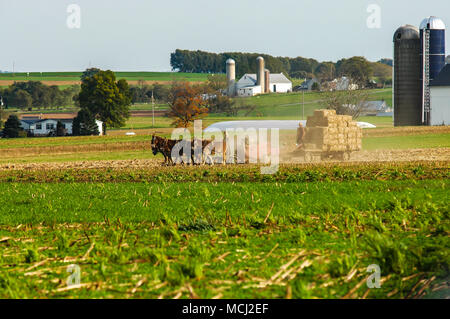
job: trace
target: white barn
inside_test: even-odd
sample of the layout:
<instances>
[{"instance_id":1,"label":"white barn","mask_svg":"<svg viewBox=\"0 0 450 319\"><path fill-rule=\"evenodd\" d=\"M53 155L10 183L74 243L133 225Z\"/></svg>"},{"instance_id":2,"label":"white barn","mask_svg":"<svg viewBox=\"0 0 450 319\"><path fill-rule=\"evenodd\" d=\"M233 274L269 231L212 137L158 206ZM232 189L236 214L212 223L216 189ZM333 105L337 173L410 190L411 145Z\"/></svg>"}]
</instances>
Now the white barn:
<instances>
[{"instance_id":1,"label":"white barn","mask_svg":"<svg viewBox=\"0 0 450 319\"><path fill-rule=\"evenodd\" d=\"M236 83L237 95L240 96L252 96L256 95L261 94L261 86L257 85L257 74L246 74ZM277 74L270 74L269 79L269 92L274 93L285 93L292 92L292 82L282 73Z\"/></svg>"},{"instance_id":2,"label":"white barn","mask_svg":"<svg viewBox=\"0 0 450 319\"><path fill-rule=\"evenodd\" d=\"M447 64L441 71L435 79L431 81L430 85L431 103L431 111L430 115L431 125L435 126L440 125L450 125L450 64Z\"/></svg>"}]
</instances>

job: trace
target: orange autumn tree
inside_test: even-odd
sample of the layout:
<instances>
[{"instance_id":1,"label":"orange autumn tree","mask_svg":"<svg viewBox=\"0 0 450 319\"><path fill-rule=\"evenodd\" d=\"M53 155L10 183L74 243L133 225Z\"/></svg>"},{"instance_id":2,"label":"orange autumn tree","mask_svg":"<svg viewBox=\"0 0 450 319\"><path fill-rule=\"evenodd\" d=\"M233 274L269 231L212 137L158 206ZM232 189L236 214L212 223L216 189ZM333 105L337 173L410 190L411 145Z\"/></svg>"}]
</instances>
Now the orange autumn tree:
<instances>
[{"instance_id":1,"label":"orange autumn tree","mask_svg":"<svg viewBox=\"0 0 450 319\"><path fill-rule=\"evenodd\" d=\"M208 114L208 110L206 106L207 101L202 98L203 89L199 86L193 86L186 82L179 83L173 83L171 90L171 102L169 103L170 109L168 116L175 120L172 124L173 126L187 128L195 120L202 118Z\"/></svg>"}]
</instances>

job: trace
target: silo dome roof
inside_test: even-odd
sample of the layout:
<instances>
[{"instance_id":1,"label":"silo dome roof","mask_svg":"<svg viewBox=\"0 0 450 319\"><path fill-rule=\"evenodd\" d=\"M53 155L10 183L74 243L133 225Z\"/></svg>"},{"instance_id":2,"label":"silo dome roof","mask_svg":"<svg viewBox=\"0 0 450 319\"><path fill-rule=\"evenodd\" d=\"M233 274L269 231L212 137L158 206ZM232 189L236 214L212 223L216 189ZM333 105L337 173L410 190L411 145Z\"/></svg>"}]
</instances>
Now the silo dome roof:
<instances>
[{"instance_id":1,"label":"silo dome roof","mask_svg":"<svg viewBox=\"0 0 450 319\"><path fill-rule=\"evenodd\" d=\"M410 25L407 25L403 26L398 29L397 30L394 35L394 41L404 40L419 39L420 39L419 31L417 27Z\"/></svg>"},{"instance_id":2,"label":"silo dome roof","mask_svg":"<svg viewBox=\"0 0 450 319\"><path fill-rule=\"evenodd\" d=\"M436 30L445 30L445 23L440 19L436 17L432 16L423 20L420 26L420 29L426 29L428 26L429 24L429 29Z\"/></svg>"},{"instance_id":3,"label":"silo dome roof","mask_svg":"<svg viewBox=\"0 0 450 319\"><path fill-rule=\"evenodd\" d=\"M235 60L234 60L230 58L231 59L229 59L225 62L228 64L235 64Z\"/></svg>"}]
</instances>

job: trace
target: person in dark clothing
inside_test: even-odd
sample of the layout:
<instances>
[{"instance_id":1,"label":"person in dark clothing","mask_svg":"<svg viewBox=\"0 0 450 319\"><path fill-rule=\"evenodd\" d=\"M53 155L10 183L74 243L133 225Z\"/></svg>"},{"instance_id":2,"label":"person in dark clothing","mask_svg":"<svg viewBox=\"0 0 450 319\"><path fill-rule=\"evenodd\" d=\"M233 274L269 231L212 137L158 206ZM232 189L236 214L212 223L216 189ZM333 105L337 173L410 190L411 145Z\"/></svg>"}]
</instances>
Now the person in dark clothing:
<instances>
[{"instance_id":1,"label":"person in dark clothing","mask_svg":"<svg viewBox=\"0 0 450 319\"><path fill-rule=\"evenodd\" d=\"M302 123L299 123L299 126L297 130L297 144L299 148L303 147L303 141L306 131L305 127L303 127Z\"/></svg>"}]
</instances>

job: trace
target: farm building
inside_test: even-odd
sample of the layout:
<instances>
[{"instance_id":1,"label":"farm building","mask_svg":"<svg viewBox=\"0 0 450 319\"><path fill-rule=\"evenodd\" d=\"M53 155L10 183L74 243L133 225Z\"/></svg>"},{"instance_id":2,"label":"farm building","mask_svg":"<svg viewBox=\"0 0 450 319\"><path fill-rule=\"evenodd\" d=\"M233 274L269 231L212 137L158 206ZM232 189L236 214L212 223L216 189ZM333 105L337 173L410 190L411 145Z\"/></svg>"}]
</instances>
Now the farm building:
<instances>
[{"instance_id":1,"label":"farm building","mask_svg":"<svg viewBox=\"0 0 450 319\"><path fill-rule=\"evenodd\" d=\"M352 81L347 77L343 76L344 77L333 79L335 80L326 83L325 86L329 91L339 91L352 90L356 90L360 87L356 84L350 82Z\"/></svg>"},{"instance_id":2,"label":"farm building","mask_svg":"<svg viewBox=\"0 0 450 319\"><path fill-rule=\"evenodd\" d=\"M430 86L430 92L431 106L430 115L431 125L450 125L450 64L447 64L441 71L435 79L431 81Z\"/></svg>"},{"instance_id":3,"label":"farm building","mask_svg":"<svg viewBox=\"0 0 450 319\"><path fill-rule=\"evenodd\" d=\"M296 91L302 91L302 90L306 91L310 91L312 90L315 83L317 83L319 90L320 88L320 84L318 80L314 78L312 79L308 79L302 83L299 87L297 87Z\"/></svg>"},{"instance_id":4,"label":"farm building","mask_svg":"<svg viewBox=\"0 0 450 319\"><path fill-rule=\"evenodd\" d=\"M45 118L43 119L39 117L25 117L20 120L22 128L26 131L36 136L48 136L51 132L56 132L57 124L60 121L63 125L67 135L71 135L72 133L73 118L60 118L56 119L52 118ZM102 121L96 120L97 125L101 136L102 134L102 128L103 130Z\"/></svg>"},{"instance_id":5,"label":"farm building","mask_svg":"<svg viewBox=\"0 0 450 319\"><path fill-rule=\"evenodd\" d=\"M370 101L366 102L366 104L364 114L366 115L387 116L392 116L392 109L387 105L386 101L382 100L377 100L379 101Z\"/></svg>"},{"instance_id":6,"label":"farm building","mask_svg":"<svg viewBox=\"0 0 450 319\"><path fill-rule=\"evenodd\" d=\"M257 85L257 74L245 74L237 83L237 96L253 96L261 93L261 86ZM292 91L292 82L282 73L278 74L270 74L269 79L269 83L268 91L274 93L286 93Z\"/></svg>"},{"instance_id":7,"label":"farm building","mask_svg":"<svg viewBox=\"0 0 450 319\"><path fill-rule=\"evenodd\" d=\"M265 63L263 57L257 57L257 74L244 74L240 80L236 82L235 76L236 74L236 62L232 59L228 59L226 63L227 77L228 86L227 93L230 96L239 96L244 97L267 93L283 93L292 92L292 83L283 73L275 74L271 74L269 70L265 69Z\"/></svg>"}]
</instances>

